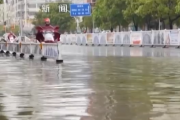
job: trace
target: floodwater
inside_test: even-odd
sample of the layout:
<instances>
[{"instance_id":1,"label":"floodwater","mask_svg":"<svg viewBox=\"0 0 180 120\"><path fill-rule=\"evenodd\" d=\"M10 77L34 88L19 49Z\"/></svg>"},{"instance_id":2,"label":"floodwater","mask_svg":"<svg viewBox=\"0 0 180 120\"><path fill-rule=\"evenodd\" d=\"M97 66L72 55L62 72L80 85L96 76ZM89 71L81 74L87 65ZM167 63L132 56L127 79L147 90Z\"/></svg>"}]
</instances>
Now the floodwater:
<instances>
[{"instance_id":1,"label":"floodwater","mask_svg":"<svg viewBox=\"0 0 180 120\"><path fill-rule=\"evenodd\" d=\"M166 50L155 48L125 48L125 51L146 51L148 55L140 54L142 55L137 54L121 56L120 54L116 55L95 55L75 54L71 53L64 55L65 64L57 65L53 61L41 62L37 59L33 61L10 57L0 55L0 120L179 120L180 114L180 60L179 56L180 50L176 49ZM114 50L116 48L109 47L108 49ZM92 50L95 48L89 48L89 51ZM171 53L174 55L170 58ZM149 55L151 54L155 54L156 56ZM157 54L160 50L161 54Z\"/></svg>"}]
</instances>

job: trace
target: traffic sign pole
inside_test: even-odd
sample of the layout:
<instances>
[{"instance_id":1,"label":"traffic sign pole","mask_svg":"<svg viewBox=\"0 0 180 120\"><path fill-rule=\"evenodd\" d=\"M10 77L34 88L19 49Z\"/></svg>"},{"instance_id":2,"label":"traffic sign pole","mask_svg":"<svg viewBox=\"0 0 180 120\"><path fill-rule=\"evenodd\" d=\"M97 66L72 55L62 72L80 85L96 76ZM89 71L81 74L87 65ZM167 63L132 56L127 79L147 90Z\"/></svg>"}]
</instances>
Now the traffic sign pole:
<instances>
[{"instance_id":1,"label":"traffic sign pole","mask_svg":"<svg viewBox=\"0 0 180 120\"><path fill-rule=\"evenodd\" d=\"M91 15L91 5L88 3L84 4L71 4L70 7L70 13L71 17L74 17L76 21L77 25L77 33L80 28L79 24L79 20L76 18L75 17L92 16Z\"/></svg>"},{"instance_id":2,"label":"traffic sign pole","mask_svg":"<svg viewBox=\"0 0 180 120\"><path fill-rule=\"evenodd\" d=\"M77 32L80 28L79 25L80 27L78 20L79 22L78 18L74 17L73 18L75 19L76 23L76 28ZM70 11L68 9L67 11L70 13Z\"/></svg>"}]
</instances>

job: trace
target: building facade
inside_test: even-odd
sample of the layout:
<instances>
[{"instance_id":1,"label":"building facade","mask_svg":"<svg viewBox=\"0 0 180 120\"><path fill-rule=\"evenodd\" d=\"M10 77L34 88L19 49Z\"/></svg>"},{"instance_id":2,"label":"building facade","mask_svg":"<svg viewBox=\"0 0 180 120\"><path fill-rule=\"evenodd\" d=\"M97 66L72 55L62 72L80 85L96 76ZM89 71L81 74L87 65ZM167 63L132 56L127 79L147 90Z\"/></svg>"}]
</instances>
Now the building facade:
<instances>
[{"instance_id":1,"label":"building facade","mask_svg":"<svg viewBox=\"0 0 180 120\"><path fill-rule=\"evenodd\" d=\"M0 4L0 25L4 24L3 23L4 17L4 4Z\"/></svg>"},{"instance_id":2,"label":"building facade","mask_svg":"<svg viewBox=\"0 0 180 120\"><path fill-rule=\"evenodd\" d=\"M9 23L14 21L14 19L11 19L15 17L14 15L15 11L14 13L15 9L13 5L12 7L11 4L4 3L0 5L0 19L1 17L0 22L2 25L4 22Z\"/></svg>"},{"instance_id":3,"label":"building facade","mask_svg":"<svg viewBox=\"0 0 180 120\"><path fill-rule=\"evenodd\" d=\"M25 11L28 11L24 9L27 9L27 4L24 4L26 3L22 0L5 0L7 1L3 4L1 4L0 11L1 11L0 13L0 17L2 18L0 23L5 22L6 22L7 26L11 25L12 24L18 24L20 19L22 20L26 18L27 15Z\"/></svg>"}]
</instances>

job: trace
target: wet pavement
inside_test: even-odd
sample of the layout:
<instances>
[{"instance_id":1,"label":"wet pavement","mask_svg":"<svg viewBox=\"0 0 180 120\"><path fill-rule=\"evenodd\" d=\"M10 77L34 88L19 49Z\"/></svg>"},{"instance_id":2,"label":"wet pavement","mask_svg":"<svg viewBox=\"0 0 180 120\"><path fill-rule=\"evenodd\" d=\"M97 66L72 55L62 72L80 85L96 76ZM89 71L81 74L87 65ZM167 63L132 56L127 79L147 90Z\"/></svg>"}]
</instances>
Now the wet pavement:
<instances>
[{"instance_id":1,"label":"wet pavement","mask_svg":"<svg viewBox=\"0 0 180 120\"><path fill-rule=\"evenodd\" d=\"M179 120L180 114L180 53L180 49L144 48L97 47L80 47L73 46L72 51L68 50L63 51L65 64L57 65L53 61L41 62L36 59L33 61L10 57L0 55L0 120Z\"/></svg>"}]
</instances>

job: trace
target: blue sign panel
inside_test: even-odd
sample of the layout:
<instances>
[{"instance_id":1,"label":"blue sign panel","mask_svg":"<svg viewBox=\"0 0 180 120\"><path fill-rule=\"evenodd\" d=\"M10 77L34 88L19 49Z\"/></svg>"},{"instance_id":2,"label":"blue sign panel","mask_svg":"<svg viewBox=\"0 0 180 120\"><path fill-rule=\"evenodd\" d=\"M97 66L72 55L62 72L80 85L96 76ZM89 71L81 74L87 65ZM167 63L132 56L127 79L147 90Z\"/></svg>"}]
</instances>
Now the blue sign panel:
<instances>
[{"instance_id":1,"label":"blue sign panel","mask_svg":"<svg viewBox=\"0 0 180 120\"><path fill-rule=\"evenodd\" d=\"M84 4L71 4L70 7L70 14L72 17L81 16L91 16L91 5L88 3Z\"/></svg>"}]
</instances>

